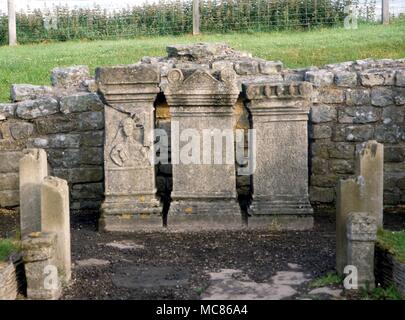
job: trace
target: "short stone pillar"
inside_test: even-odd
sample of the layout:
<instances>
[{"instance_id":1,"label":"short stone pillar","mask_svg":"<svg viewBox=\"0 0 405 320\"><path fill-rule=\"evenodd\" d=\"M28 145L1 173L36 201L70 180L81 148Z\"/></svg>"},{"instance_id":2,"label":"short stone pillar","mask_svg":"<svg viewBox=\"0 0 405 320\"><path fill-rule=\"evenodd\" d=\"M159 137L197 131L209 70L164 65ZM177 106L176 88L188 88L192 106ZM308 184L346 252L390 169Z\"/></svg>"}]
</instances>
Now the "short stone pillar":
<instances>
[{"instance_id":1,"label":"short stone pillar","mask_svg":"<svg viewBox=\"0 0 405 320\"><path fill-rule=\"evenodd\" d=\"M55 300L59 298L61 294L61 286L58 274L58 270L56 264L56 255L55 251L56 247L56 233L46 233L36 232L24 237L22 243L22 248L25 271L27 282L27 298L34 300Z\"/></svg>"},{"instance_id":2,"label":"short stone pillar","mask_svg":"<svg viewBox=\"0 0 405 320\"><path fill-rule=\"evenodd\" d=\"M66 181L55 177L46 177L42 183L41 194L41 218L42 232L49 233L55 233L57 237L56 242L56 248L55 263L58 269L60 278L64 283L68 283L71 278L71 250L70 227L69 194L69 188Z\"/></svg>"},{"instance_id":3,"label":"short stone pillar","mask_svg":"<svg viewBox=\"0 0 405 320\"><path fill-rule=\"evenodd\" d=\"M243 224L239 205L237 201L235 166L235 159L232 109L238 98L239 92L236 82L236 73L230 69L224 69L216 77L206 71L200 70L194 70L183 73L181 69L173 69L168 75L168 85L163 89L170 108L171 117L171 155L173 170L173 190L171 194L172 201L168 217L168 227L180 227L184 230L208 228L225 228L239 227Z\"/></svg>"},{"instance_id":4,"label":"short stone pillar","mask_svg":"<svg viewBox=\"0 0 405 320\"><path fill-rule=\"evenodd\" d=\"M19 166L20 204L20 220L21 236L23 237L33 232L41 231L41 204L40 200L41 194L41 184L43 180L48 174L47 153L42 149L26 149L24 152L24 156L20 159Z\"/></svg>"},{"instance_id":5,"label":"short stone pillar","mask_svg":"<svg viewBox=\"0 0 405 320\"><path fill-rule=\"evenodd\" d=\"M370 141L360 146L356 156L356 177L339 181L337 189L336 214L336 269L339 275L343 275L344 268L348 264L347 249L347 221L348 217L351 212L366 212L375 219L378 227L382 227L383 213L383 146L375 141Z\"/></svg>"},{"instance_id":6,"label":"short stone pillar","mask_svg":"<svg viewBox=\"0 0 405 320\"><path fill-rule=\"evenodd\" d=\"M372 289L375 287L374 264L374 255L375 243L377 236L377 223L376 218L369 213L355 212L350 214L347 220L347 263L349 266L353 266L357 268L358 286L368 289Z\"/></svg>"},{"instance_id":7,"label":"short stone pillar","mask_svg":"<svg viewBox=\"0 0 405 320\"><path fill-rule=\"evenodd\" d=\"M368 141L360 146L357 151L356 160L356 175L364 178L364 194L366 195L364 199L364 211L367 212L376 218L377 224L379 228L383 228L383 199L384 177L384 146L376 141Z\"/></svg>"},{"instance_id":8,"label":"short stone pillar","mask_svg":"<svg viewBox=\"0 0 405 320\"><path fill-rule=\"evenodd\" d=\"M104 157L105 183L105 200L102 206L102 215L99 226L106 231L128 231L158 229L162 228L163 224L161 215L162 209L160 202L156 195L155 168L153 159L154 151L154 102L159 92L160 73L157 67L152 65L138 64L137 65L110 67L97 69L96 78L99 89L103 95L106 104L105 109L105 134Z\"/></svg>"},{"instance_id":9,"label":"short stone pillar","mask_svg":"<svg viewBox=\"0 0 405 320\"><path fill-rule=\"evenodd\" d=\"M313 227L313 210L309 202L308 185L308 116L310 108L310 99L312 92L312 84L304 82L284 84L244 84L244 91L248 101L247 105L252 117L252 126L256 133L256 168L253 174L253 200L249 210L250 216L248 221L249 227L267 228L272 223L276 223L283 229L309 229Z\"/></svg>"}]
</instances>

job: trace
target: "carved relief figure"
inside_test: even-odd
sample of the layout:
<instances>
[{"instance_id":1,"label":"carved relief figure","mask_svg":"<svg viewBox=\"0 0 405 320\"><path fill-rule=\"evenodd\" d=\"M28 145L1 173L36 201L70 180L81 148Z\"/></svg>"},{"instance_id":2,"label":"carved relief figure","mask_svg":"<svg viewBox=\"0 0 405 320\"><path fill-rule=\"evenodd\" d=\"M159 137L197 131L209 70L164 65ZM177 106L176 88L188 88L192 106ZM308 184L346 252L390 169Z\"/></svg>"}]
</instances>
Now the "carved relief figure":
<instances>
[{"instance_id":1,"label":"carved relief figure","mask_svg":"<svg viewBox=\"0 0 405 320\"><path fill-rule=\"evenodd\" d=\"M145 147L143 143L144 131L144 124L140 117L135 116L133 117L129 117L121 121L116 135L113 141L113 146L110 153L110 157L117 166L124 167L132 167L142 165L144 165L148 158L148 151L149 147Z\"/></svg>"}]
</instances>

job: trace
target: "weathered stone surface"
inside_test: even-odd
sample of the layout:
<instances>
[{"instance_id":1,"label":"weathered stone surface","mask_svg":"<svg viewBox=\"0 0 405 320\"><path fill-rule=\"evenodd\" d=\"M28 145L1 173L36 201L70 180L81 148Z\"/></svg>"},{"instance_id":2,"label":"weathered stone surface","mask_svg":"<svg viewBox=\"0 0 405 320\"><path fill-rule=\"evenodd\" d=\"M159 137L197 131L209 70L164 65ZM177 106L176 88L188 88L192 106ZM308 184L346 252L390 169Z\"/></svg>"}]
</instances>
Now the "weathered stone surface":
<instances>
[{"instance_id":1,"label":"weathered stone surface","mask_svg":"<svg viewBox=\"0 0 405 320\"><path fill-rule=\"evenodd\" d=\"M34 100L40 98L44 96L51 96L53 93L53 88L45 86L41 86L28 84L13 84L11 87L11 100L15 102L18 102L28 100Z\"/></svg>"},{"instance_id":2,"label":"weathered stone surface","mask_svg":"<svg viewBox=\"0 0 405 320\"><path fill-rule=\"evenodd\" d=\"M402 146L384 146L384 162L401 162L405 160L405 148Z\"/></svg>"},{"instance_id":3,"label":"weathered stone surface","mask_svg":"<svg viewBox=\"0 0 405 320\"><path fill-rule=\"evenodd\" d=\"M169 58L173 58L182 57L189 59L197 59L206 58L218 55L222 55L231 49L226 44L220 43L198 43L191 45L175 45L167 46L166 49Z\"/></svg>"},{"instance_id":4,"label":"weathered stone surface","mask_svg":"<svg viewBox=\"0 0 405 320\"><path fill-rule=\"evenodd\" d=\"M310 198L312 202L316 202L327 203L333 202L335 198L335 192L334 188L315 187L315 186L310 188Z\"/></svg>"},{"instance_id":5,"label":"weathered stone surface","mask_svg":"<svg viewBox=\"0 0 405 320\"><path fill-rule=\"evenodd\" d=\"M4 103L0 103L0 117L1 117L5 118L3 120L7 119L8 118L13 117L15 116L16 104Z\"/></svg>"},{"instance_id":6,"label":"weathered stone surface","mask_svg":"<svg viewBox=\"0 0 405 320\"><path fill-rule=\"evenodd\" d=\"M19 168L19 161L22 155L22 152L18 151L14 151L10 152L2 152L1 154L0 169L0 173L5 173L18 172Z\"/></svg>"},{"instance_id":7,"label":"weathered stone surface","mask_svg":"<svg viewBox=\"0 0 405 320\"><path fill-rule=\"evenodd\" d=\"M78 183L95 182L99 182L103 180L103 172L102 168L98 167L83 167L77 168L68 168L70 169L55 168L53 171L54 175L58 177L66 180L70 183Z\"/></svg>"},{"instance_id":8,"label":"weathered stone surface","mask_svg":"<svg viewBox=\"0 0 405 320\"><path fill-rule=\"evenodd\" d=\"M376 127L375 132L375 138L378 142L385 143L395 144L405 140L405 136L403 131L399 125L395 124L390 124L388 125L380 125Z\"/></svg>"},{"instance_id":9,"label":"weathered stone surface","mask_svg":"<svg viewBox=\"0 0 405 320\"><path fill-rule=\"evenodd\" d=\"M0 301L9 300L16 300L18 293L19 285L17 281L17 273L16 266L13 261L7 261L5 262L0 262Z\"/></svg>"},{"instance_id":10,"label":"weathered stone surface","mask_svg":"<svg viewBox=\"0 0 405 320\"><path fill-rule=\"evenodd\" d=\"M338 159L332 159L330 162L330 163L329 167L332 172L342 174L347 174L354 173L354 165L353 161Z\"/></svg>"},{"instance_id":11,"label":"weathered stone surface","mask_svg":"<svg viewBox=\"0 0 405 320\"><path fill-rule=\"evenodd\" d=\"M345 95L343 90L342 89L328 88L324 88L319 90L318 97L318 102L322 103L331 104L343 103L345 99Z\"/></svg>"},{"instance_id":12,"label":"weathered stone surface","mask_svg":"<svg viewBox=\"0 0 405 320\"><path fill-rule=\"evenodd\" d=\"M280 61L265 61L259 63L259 69L260 73L265 74L272 74L276 73L281 72L281 71L283 67L283 63Z\"/></svg>"},{"instance_id":13,"label":"weathered stone surface","mask_svg":"<svg viewBox=\"0 0 405 320\"><path fill-rule=\"evenodd\" d=\"M72 187L72 191L71 194L72 198L77 199L98 199L102 198L103 193L104 189L102 183L91 183L87 184L77 184Z\"/></svg>"},{"instance_id":14,"label":"weathered stone surface","mask_svg":"<svg viewBox=\"0 0 405 320\"><path fill-rule=\"evenodd\" d=\"M396 85L401 87L405 87L405 70L398 70L396 73Z\"/></svg>"},{"instance_id":15,"label":"weathered stone surface","mask_svg":"<svg viewBox=\"0 0 405 320\"><path fill-rule=\"evenodd\" d=\"M336 120L336 110L334 106L323 104L318 105L313 105L311 108L310 118L313 123L319 123L328 122Z\"/></svg>"},{"instance_id":16,"label":"weathered stone surface","mask_svg":"<svg viewBox=\"0 0 405 320\"><path fill-rule=\"evenodd\" d=\"M373 126L369 125L360 125L358 126L348 126L343 128L344 135L344 139L347 141L357 142L361 142L369 140L373 138L374 130Z\"/></svg>"},{"instance_id":17,"label":"weathered stone surface","mask_svg":"<svg viewBox=\"0 0 405 320\"><path fill-rule=\"evenodd\" d=\"M333 84L334 78L334 77L333 73L328 71L322 70L313 70L315 71L310 71L306 72L305 76L305 80L310 82L317 86L329 85Z\"/></svg>"},{"instance_id":18,"label":"weathered stone surface","mask_svg":"<svg viewBox=\"0 0 405 320\"><path fill-rule=\"evenodd\" d=\"M377 70L375 71L372 70L360 73L359 77L362 85L364 86L368 86L373 87L371 86L388 85L395 85L395 71L393 70Z\"/></svg>"},{"instance_id":19,"label":"weathered stone surface","mask_svg":"<svg viewBox=\"0 0 405 320\"><path fill-rule=\"evenodd\" d=\"M310 147L311 150L311 154L313 157L317 157L327 159L329 158L329 141L325 142L321 141L316 141L312 143Z\"/></svg>"},{"instance_id":20,"label":"weathered stone surface","mask_svg":"<svg viewBox=\"0 0 405 320\"><path fill-rule=\"evenodd\" d=\"M375 285L374 270L374 249L377 236L377 222L376 217L367 212L354 212L349 214L346 224L347 234L347 261L348 265L356 266L358 273L358 286L368 290L373 289Z\"/></svg>"},{"instance_id":21,"label":"weathered stone surface","mask_svg":"<svg viewBox=\"0 0 405 320\"><path fill-rule=\"evenodd\" d=\"M80 112L95 111L102 111L104 108L104 106L97 94L93 93L78 93L73 95L69 96L62 97L60 101L60 111L65 114Z\"/></svg>"},{"instance_id":22,"label":"weathered stone surface","mask_svg":"<svg viewBox=\"0 0 405 320\"><path fill-rule=\"evenodd\" d=\"M405 108L396 106L394 106L384 107L382 115L384 124L387 125L395 123L398 124L402 124L404 121L405 112Z\"/></svg>"},{"instance_id":23,"label":"weathered stone surface","mask_svg":"<svg viewBox=\"0 0 405 320\"><path fill-rule=\"evenodd\" d=\"M329 125L313 125L311 134L311 138L316 139L326 139L331 138L332 134L332 127Z\"/></svg>"},{"instance_id":24,"label":"weathered stone surface","mask_svg":"<svg viewBox=\"0 0 405 320\"><path fill-rule=\"evenodd\" d=\"M311 186L322 187L334 187L336 186L340 176L329 174L327 175L312 175L311 178ZM311 200L312 202L312 199L310 195Z\"/></svg>"},{"instance_id":25,"label":"weathered stone surface","mask_svg":"<svg viewBox=\"0 0 405 320\"><path fill-rule=\"evenodd\" d=\"M0 191L0 207L14 207L19 205L19 191L17 190L6 190L4 191Z\"/></svg>"},{"instance_id":26,"label":"weathered stone surface","mask_svg":"<svg viewBox=\"0 0 405 320\"><path fill-rule=\"evenodd\" d=\"M75 87L79 86L85 81L90 79L90 74L88 66L72 66L70 67L58 67L53 69L51 73L51 82L54 87L60 87L64 88Z\"/></svg>"},{"instance_id":27,"label":"weathered stone surface","mask_svg":"<svg viewBox=\"0 0 405 320\"><path fill-rule=\"evenodd\" d=\"M58 101L50 97L40 98L41 99L23 101L18 103L16 111L17 116L23 119L28 119L26 120L34 119L39 117L43 117L54 114L59 112L59 106Z\"/></svg>"},{"instance_id":28,"label":"weathered stone surface","mask_svg":"<svg viewBox=\"0 0 405 320\"><path fill-rule=\"evenodd\" d=\"M248 60L244 60L246 61L236 61L234 64L234 69L238 75L254 75L258 73L259 71L259 63L256 61Z\"/></svg>"},{"instance_id":29,"label":"weathered stone surface","mask_svg":"<svg viewBox=\"0 0 405 320\"><path fill-rule=\"evenodd\" d=\"M233 61L225 60L220 60L212 63L212 69L215 71L219 71L225 68L229 68L233 69L234 66Z\"/></svg>"},{"instance_id":30,"label":"weathered stone surface","mask_svg":"<svg viewBox=\"0 0 405 320\"><path fill-rule=\"evenodd\" d=\"M19 177L18 173L2 173L4 174L0 174L0 190L17 190L19 187Z\"/></svg>"},{"instance_id":31,"label":"weathered stone surface","mask_svg":"<svg viewBox=\"0 0 405 320\"><path fill-rule=\"evenodd\" d=\"M354 157L355 146L353 144L345 143L333 143L335 144L329 146L329 150L328 148L330 158L341 159L353 159Z\"/></svg>"},{"instance_id":32,"label":"weathered stone surface","mask_svg":"<svg viewBox=\"0 0 405 320\"><path fill-rule=\"evenodd\" d=\"M329 163L327 160L315 157L311 159L312 167L312 173L317 174L327 174L329 171Z\"/></svg>"},{"instance_id":33,"label":"weathered stone surface","mask_svg":"<svg viewBox=\"0 0 405 320\"><path fill-rule=\"evenodd\" d=\"M357 73L355 72L341 71L336 73L335 74L335 83L337 86L346 87L356 86L357 84Z\"/></svg>"},{"instance_id":34,"label":"weathered stone surface","mask_svg":"<svg viewBox=\"0 0 405 320\"><path fill-rule=\"evenodd\" d=\"M346 101L347 105L352 106L366 105L371 103L371 99L369 90L361 89L347 89L345 93L346 97Z\"/></svg>"},{"instance_id":35,"label":"weathered stone surface","mask_svg":"<svg viewBox=\"0 0 405 320\"><path fill-rule=\"evenodd\" d=\"M47 156L45 151L41 149L24 149L24 155L19 162L19 172L20 176L19 178L20 200L20 222L21 234L23 237L33 232L41 231L41 185L44 179L48 174Z\"/></svg>"},{"instance_id":36,"label":"weathered stone surface","mask_svg":"<svg viewBox=\"0 0 405 320\"><path fill-rule=\"evenodd\" d=\"M381 107L383 107L394 104L394 92L392 89L384 87L373 87L371 93L371 103L376 106Z\"/></svg>"},{"instance_id":37,"label":"weathered stone surface","mask_svg":"<svg viewBox=\"0 0 405 320\"><path fill-rule=\"evenodd\" d=\"M372 107L346 107L342 108L339 108L338 113L338 121L341 123L352 123L356 124L367 123L377 122L379 119L379 109Z\"/></svg>"},{"instance_id":38,"label":"weathered stone surface","mask_svg":"<svg viewBox=\"0 0 405 320\"><path fill-rule=\"evenodd\" d=\"M14 122L9 125L11 136L16 140L22 139L26 139L33 135L34 131L34 126L32 123L26 122Z\"/></svg>"},{"instance_id":39,"label":"weathered stone surface","mask_svg":"<svg viewBox=\"0 0 405 320\"><path fill-rule=\"evenodd\" d=\"M46 177L42 183L41 192L41 220L42 232L49 233L55 233L57 236L55 250L55 263L58 269L61 280L67 284L71 278L71 259L70 236L70 221L69 198L69 189L66 181L55 177Z\"/></svg>"}]
</instances>

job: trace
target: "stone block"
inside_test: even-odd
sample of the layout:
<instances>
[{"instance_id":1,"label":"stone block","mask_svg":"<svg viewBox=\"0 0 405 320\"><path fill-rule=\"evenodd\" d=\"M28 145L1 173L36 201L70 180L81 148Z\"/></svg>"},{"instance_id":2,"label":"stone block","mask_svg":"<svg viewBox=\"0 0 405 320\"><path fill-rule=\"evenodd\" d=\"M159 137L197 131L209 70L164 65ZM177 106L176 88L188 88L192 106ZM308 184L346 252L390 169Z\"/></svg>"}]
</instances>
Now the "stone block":
<instances>
[{"instance_id":1,"label":"stone block","mask_svg":"<svg viewBox=\"0 0 405 320\"><path fill-rule=\"evenodd\" d=\"M329 188L312 186L311 188L310 186L310 192L309 196L311 202L330 203L334 201L335 197L335 192L334 188Z\"/></svg>"},{"instance_id":2,"label":"stone block","mask_svg":"<svg viewBox=\"0 0 405 320\"><path fill-rule=\"evenodd\" d=\"M357 124L377 122L380 118L379 110L374 107L346 107L338 109L338 123L350 123Z\"/></svg>"},{"instance_id":3,"label":"stone block","mask_svg":"<svg viewBox=\"0 0 405 320\"><path fill-rule=\"evenodd\" d=\"M344 71L340 71L335 73L335 83L337 86L346 87L356 86L357 84L357 73L355 72Z\"/></svg>"},{"instance_id":4,"label":"stone block","mask_svg":"<svg viewBox=\"0 0 405 320\"><path fill-rule=\"evenodd\" d=\"M345 139L346 141L357 142L361 142L369 140L373 138L374 130L373 126L369 125L361 125L357 126L347 126L344 130Z\"/></svg>"},{"instance_id":5,"label":"stone block","mask_svg":"<svg viewBox=\"0 0 405 320\"><path fill-rule=\"evenodd\" d=\"M4 120L11 117L11 118L15 116L16 104L6 103L0 103L0 117L1 115L4 119L2 120Z\"/></svg>"},{"instance_id":6,"label":"stone block","mask_svg":"<svg viewBox=\"0 0 405 320\"><path fill-rule=\"evenodd\" d=\"M34 126L32 123L26 122L14 122L9 124L11 125L9 126L11 135L15 140L26 139L27 139L34 134Z\"/></svg>"},{"instance_id":7,"label":"stone block","mask_svg":"<svg viewBox=\"0 0 405 320\"><path fill-rule=\"evenodd\" d=\"M394 123L399 124L403 124L404 120L405 112L405 108L403 107L393 106L389 106L384 108L382 113L383 123L386 125L392 124Z\"/></svg>"},{"instance_id":8,"label":"stone block","mask_svg":"<svg viewBox=\"0 0 405 320\"><path fill-rule=\"evenodd\" d=\"M18 117L28 120L35 119L39 117L43 117L51 115L59 112L59 106L58 101L53 98L49 97L41 98L34 100L28 100L18 103L17 106L16 113Z\"/></svg>"},{"instance_id":9,"label":"stone block","mask_svg":"<svg viewBox=\"0 0 405 320\"><path fill-rule=\"evenodd\" d=\"M58 269L60 278L64 283L68 283L71 278L71 259L70 236L70 220L69 197L69 189L66 181L55 177L46 177L42 183L41 192L41 218L42 232L51 233L55 233L57 236L56 240L55 263Z\"/></svg>"},{"instance_id":10,"label":"stone block","mask_svg":"<svg viewBox=\"0 0 405 320\"><path fill-rule=\"evenodd\" d=\"M310 71L306 72L305 76L305 80L310 82L314 84L316 86L321 86L332 85L334 81L334 74L331 72L324 70L313 70L315 71Z\"/></svg>"},{"instance_id":11,"label":"stone block","mask_svg":"<svg viewBox=\"0 0 405 320\"><path fill-rule=\"evenodd\" d=\"M6 152L1 152L1 156L0 167L0 173L5 173L18 172L19 168L19 161L23 154L21 151L13 151L9 152L5 151Z\"/></svg>"},{"instance_id":12,"label":"stone block","mask_svg":"<svg viewBox=\"0 0 405 320\"><path fill-rule=\"evenodd\" d=\"M342 89L328 88L322 88L324 89L320 89L318 96L318 101L319 103L332 104L336 104L343 103L345 99L345 93Z\"/></svg>"},{"instance_id":13,"label":"stone block","mask_svg":"<svg viewBox=\"0 0 405 320\"><path fill-rule=\"evenodd\" d=\"M363 86L373 87L374 86L391 85L395 85L395 70L368 70L370 71L366 71L359 74L360 81Z\"/></svg>"},{"instance_id":14,"label":"stone block","mask_svg":"<svg viewBox=\"0 0 405 320\"><path fill-rule=\"evenodd\" d=\"M95 111L103 111L104 107L102 102L96 93L78 93L68 96L62 97L60 101L60 111L65 114L82 112Z\"/></svg>"},{"instance_id":15,"label":"stone block","mask_svg":"<svg viewBox=\"0 0 405 320\"><path fill-rule=\"evenodd\" d=\"M73 87L77 87L81 85L85 81L91 79L89 69L87 66L73 66L69 67L58 67L53 69L51 73L51 82L54 87L68 88Z\"/></svg>"},{"instance_id":16,"label":"stone block","mask_svg":"<svg viewBox=\"0 0 405 320\"><path fill-rule=\"evenodd\" d=\"M87 184L76 184L72 186L72 188L71 195L73 199L102 199L103 197L103 193L104 189L102 183L89 183Z\"/></svg>"},{"instance_id":17,"label":"stone block","mask_svg":"<svg viewBox=\"0 0 405 320\"><path fill-rule=\"evenodd\" d=\"M372 105L380 107L383 107L394 104L394 92L391 88L387 87L373 87L371 93L371 101Z\"/></svg>"},{"instance_id":18,"label":"stone block","mask_svg":"<svg viewBox=\"0 0 405 320\"><path fill-rule=\"evenodd\" d=\"M19 187L19 177L18 173L5 173L1 174L0 172L0 190L17 190Z\"/></svg>"},{"instance_id":19,"label":"stone block","mask_svg":"<svg viewBox=\"0 0 405 320\"><path fill-rule=\"evenodd\" d=\"M72 168L68 169L56 168L53 171L54 175L58 177L66 180L70 183L78 183L97 182L101 182L103 179L103 169L100 167L81 167L79 168Z\"/></svg>"},{"instance_id":20,"label":"stone block","mask_svg":"<svg viewBox=\"0 0 405 320\"><path fill-rule=\"evenodd\" d=\"M327 187L331 188L336 186L339 178L339 176L331 174L326 174L324 175L312 175L310 180L310 184L311 186L320 187L326 188Z\"/></svg>"},{"instance_id":21,"label":"stone block","mask_svg":"<svg viewBox=\"0 0 405 320\"><path fill-rule=\"evenodd\" d=\"M353 159L354 157L355 146L353 144L340 142L339 143L335 143L332 145L330 145L328 150L330 158L339 159Z\"/></svg>"},{"instance_id":22,"label":"stone block","mask_svg":"<svg viewBox=\"0 0 405 320\"><path fill-rule=\"evenodd\" d=\"M354 165L353 161L348 160L336 159L332 159L330 162L330 169L333 173L344 174L349 174L354 173Z\"/></svg>"},{"instance_id":23,"label":"stone block","mask_svg":"<svg viewBox=\"0 0 405 320\"><path fill-rule=\"evenodd\" d=\"M258 73L259 73L259 64L257 61L251 60L243 60L241 61L236 61L234 64L234 69L238 75L254 75Z\"/></svg>"},{"instance_id":24,"label":"stone block","mask_svg":"<svg viewBox=\"0 0 405 320\"><path fill-rule=\"evenodd\" d=\"M49 96L53 95L53 88L46 86L42 86L27 84L13 84L11 87L11 100L15 102L18 102L28 100L34 100L40 98L44 96Z\"/></svg>"},{"instance_id":25,"label":"stone block","mask_svg":"<svg viewBox=\"0 0 405 320\"><path fill-rule=\"evenodd\" d=\"M44 179L48 174L48 165L46 152L42 149L24 149L24 155L19 162L19 176L20 204L20 221L21 235L23 237L33 232L41 231L41 185Z\"/></svg>"},{"instance_id":26,"label":"stone block","mask_svg":"<svg viewBox=\"0 0 405 320\"><path fill-rule=\"evenodd\" d=\"M370 91L366 89L347 89L345 93L345 96L347 105L352 106L368 105L372 102L371 101Z\"/></svg>"},{"instance_id":27,"label":"stone block","mask_svg":"<svg viewBox=\"0 0 405 320\"><path fill-rule=\"evenodd\" d=\"M19 191L17 190L6 190L4 191L0 191L0 207L15 207L19 205Z\"/></svg>"},{"instance_id":28,"label":"stone block","mask_svg":"<svg viewBox=\"0 0 405 320\"><path fill-rule=\"evenodd\" d=\"M312 131L310 135L312 139L328 139L332 137L332 127L329 125L313 125L312 127Z\"/></svg>"},{"instance_id":29,"label":"stone block","mask_svg":"<svg viewBox=\"0 0 405 320\"><path fill-rule=\"evenodd\" d=\"M405 70L397 70L396 75L396 86L403 87L405 87Z\"/></svg>"},{"instance_id":30,"label":"stone block","mask_svg":"<svg viewBox=\"0 0 405 320\"><path fill-rule=\"evenodd\" d=\"M260 73L265 74L273 74L281 72L281 71L283 68L283 63L280 61L265 61L259 63L259 69Z\"/></svg>"},{"instance_id":31,"label":"stone block","mask_svg":"<svg viewBox=\"0 0 405 320\"><path fill-rule=\"evenodd\" d=\"M322 123L326 122L335 121L336 119L336 110L334 106L323 104L319 104L321 105L313 105L311 108L310 118L313 124L314 123Z\"/></svg>"}]
</instances>

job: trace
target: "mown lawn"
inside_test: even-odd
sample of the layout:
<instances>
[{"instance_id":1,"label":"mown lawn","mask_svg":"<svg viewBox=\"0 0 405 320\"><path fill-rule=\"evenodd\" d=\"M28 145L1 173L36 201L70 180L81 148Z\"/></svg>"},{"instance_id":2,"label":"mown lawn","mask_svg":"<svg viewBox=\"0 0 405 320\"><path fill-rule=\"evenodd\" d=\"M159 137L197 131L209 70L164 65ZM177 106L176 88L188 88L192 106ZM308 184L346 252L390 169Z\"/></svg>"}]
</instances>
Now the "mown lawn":
<instances>
[{"instance_id":1,"label":"mown lawn","mask_svg":"<svg viewBox=\"0 0 405 320\"><path fill-rule=\"evenodd\" d=\"M169 44L200 42L225 42L236 49L250 52L259 57L271 60L282 60L287 67L302 67L314 65L320 65L364 58L405 58L405 18L388 26L376 25L360 25L358 30L347 30L343 28L323 29L302 32L292 31L268 33L205 35L194 37L189 35L183 36L138 38L129 40L82 42L51 43L19 46L14 48L0 47L0 101L7 101L9 97L9 88L12 83L22 83L49 84L49 71L56 66L65 66L77 64L86 64L93 70L96 66L134 63L144 56L160 56L165 55L165 46Z\"/></svg>"}]
</instances>

